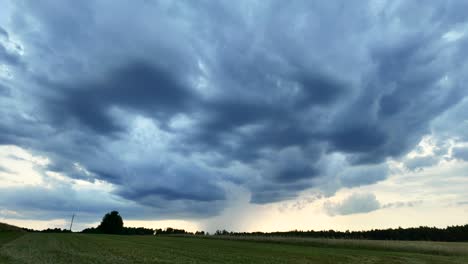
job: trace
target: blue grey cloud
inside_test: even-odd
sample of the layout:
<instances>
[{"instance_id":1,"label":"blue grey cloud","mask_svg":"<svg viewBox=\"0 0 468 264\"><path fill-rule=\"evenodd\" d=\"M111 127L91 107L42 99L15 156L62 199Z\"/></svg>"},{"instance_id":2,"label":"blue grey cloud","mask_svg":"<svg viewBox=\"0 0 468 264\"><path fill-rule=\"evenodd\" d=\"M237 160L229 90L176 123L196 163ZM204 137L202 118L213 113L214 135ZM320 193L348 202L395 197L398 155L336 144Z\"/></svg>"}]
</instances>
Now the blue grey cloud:
<instances>
[{"instance_id":1,"label":"blue grey cloud","mask_svg":"<svg viewBox=\"0 0 468 264\"><path fill-rule=\"evenodd\" d=\"M66 185L54 185L54 189L35 186L26 186L19 188L0 188L1 192L0 196L1 200L0 204L1 208L7 208L15 213L7 215L8 218L27 219L36 219L45 220L67 218L73 214L78 214L81 223L90 222L94 222L98 220L100 216L111 210L118 210L129 220L135 219L139 220L146 219L159 219L169 216L185 218L189 217L193 218L210 216L215 214L222 209L222 203L213 203L202 201L190 201L186 202L174 201L168 201L164 198L151 200L155 203L147 205L120 198L112 194L100 193L95 190L78 190Z\"/></svg>"},{"instance_id":2,"label":"blue grey cloud","mask_svg":"<svg viewBox=\"0 0 468 264\"><path fill-rule=\"evenodd\" d=\"M0 83L0 97L6 97L11 95L11 89L8 87L4 85L1 85Z\"/></svg>"},{"instance_id":3,"label":"blue grey cloud","mask_svg":"<svg viewBox=\"0 0 468 264\"><path fill-rule=\"evenodd\" d=\"M440 160L441 159L437 156L430 155L426 156L420 156L407 159L404 162L405 166L410 170L415 171L423 169L423 168L433 166L437 164Z\"/></svg>"},{"instance_id":4,"label":"blue grey cloud","mask_svg":"<svg viewBox=\"0 0 468 264\"><path fill-rule=\"evenodd\" d=\"M361 194L357 193L358 194L353 194L348 197L341 202L336 203L330 202L325 203L324 207L327 213L332 216L339 215L346 215L362 213L366 213L377 210L381 208L380 202L377 200L375 195L370 193L365 193Z\"/></svg>"},{"instance_id":5,"label":"blue grey cloud","mask_svg":"<svg viewBox=\"0 0 468 264\"><path fill-rule=\"evenodd\" d=\"M466 161L468 161L468 147L456 147L452 149L452 155L454 158Z\"/></svg>"},{"instance_id":6,"label":"blue grey cloud","mask_svg":"<svg viewBox=\"0 0 468 264\"><path fill-rule=\"evenodd\" d=\"M6 173L10 173L13 172L9 169L3 166L0 166L0 174L1 172Z\"/></svg>"},{"instance_id":7,"label":"blue grey cloud","mask_svg":"<svg viewBox=\"0 0 468 264\"><path fill-rule=\"evenodd\" d=\"M287 4L280 1L207 1L170 3L162 1L117 2L110 5L103 2L83 1L68 3L53 0L44 2L30 1L15 2L10 24L1 26L0 35L5 40L18 42L24 53L13 53L0 45L0 62L10 65L13 78L0 81L0 100L11 107L1 108L0 144L14 144L49 158L50 162L44 170L59 172L71 178L92 181L99 180L114 184L113 195L169 216L182 214L211 215L221 211L228 198L227 189L232 184L250 190L252 203L267 203L295 198L299 192L312 187L335 189L370 184L386 179L388 172L385 160L403 156L415 147L424 135L430 133L433 122L461 104L466 96L465 81L467 39L463 34L457 40L446 36L463 29L467 22L461 11L467 6L461 2L433 3L423 6L411 2L378 4L372 2L346 3L314 1L293 1ZM163 205L171 205L171 210L164 210ZM336 160L335 153L345 158Z\"/></svg>"},{"instance_id":8,"label":"blue grey cloud","mask_svg":"<svg viewBox=\"0 0 468 264\"><path fill-rule=\"evenodd\" d=\"M382 205L381 208L395 208L410 207L414 207L419 205L423 203L423 201L421 200L414 200L416 201L401 202L403 201L389 203Z\"/></svg>"}]
</instances>

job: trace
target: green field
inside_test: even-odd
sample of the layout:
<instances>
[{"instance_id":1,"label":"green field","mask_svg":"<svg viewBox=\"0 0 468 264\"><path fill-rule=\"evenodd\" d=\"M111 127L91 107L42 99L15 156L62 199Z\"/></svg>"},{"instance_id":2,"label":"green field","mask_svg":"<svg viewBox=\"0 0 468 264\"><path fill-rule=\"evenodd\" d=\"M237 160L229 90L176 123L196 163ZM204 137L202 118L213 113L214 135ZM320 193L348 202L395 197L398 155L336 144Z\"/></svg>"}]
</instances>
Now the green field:
<instances>
[{"instance_id":1,"label":"green field","mask_svg":"<svg viewBox=\"0 0 468 264\"><path fill-rule=\"evenodd\" d=\"M122 236L106 235L66 234L22 233L0 232L0 263L150 263L468 263L468 243L396 242L374 241L310 240L268 240L248 241L187 237Z\"/></svg>"}]
</instances>

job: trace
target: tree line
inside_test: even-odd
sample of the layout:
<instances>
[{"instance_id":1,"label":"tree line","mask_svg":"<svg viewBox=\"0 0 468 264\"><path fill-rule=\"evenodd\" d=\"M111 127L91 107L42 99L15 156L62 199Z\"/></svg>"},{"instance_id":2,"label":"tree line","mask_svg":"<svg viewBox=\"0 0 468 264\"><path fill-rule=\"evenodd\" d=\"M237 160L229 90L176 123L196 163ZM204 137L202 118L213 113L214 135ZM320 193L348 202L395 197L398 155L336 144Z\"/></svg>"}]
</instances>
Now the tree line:
<instances>
[{"instance_id":1,"label":"tree line","mask_svg":"<svg viewBox=\"0 0 468 264\"><path fill-rule=\"evenodd\" d=\"M188 232L183 229L177 229L168 227L165 230L161 229L153 229L141 227L124 227L123 221L121 215L116 211L112 211L104 216L99 226L95 228L88 228L83 230L82 233L105 234L133 235L193 235L193 233ZM202 231L203 235L205 233Z\"/></svg>"},{"instance_id":2,"label":"tree line","mask_svg":"<svg viewBox=\"0 0 468 264\"><path fill-rule=\"evenodd\" d=\"M449 226L445 228L440 228L423 226L410 228L380 229L374 229L366 231L337 231L333 230L319 231L310 230L306 231L299 230L276 232L230 232L226 230L218 230L212 235L217 236L259 236L292 237L326 238L335 239L358 239L381 240L422 240L431 241L468 242L468 224L459 226ZM208 236L211 234L203 231L189 232L183 229L178 229L169 227L165 229L153 229L141 227L124 227L122 218L117 211L112 211L104 216L101 222L97 227L87 228L82 231L82 233L101 234L138 235L185 235ZM71 233L70 230L56 228L39 231L29 229L22 229L29 232L62 233Z\"/></svg>"},{"instance_id":3,"label":"tree line","mask_svg":"<svg viewBox=\"0 0 468 264\"><path fill-rule=\"evenodd\" d=\"M288 237L302 237L319 238L342 239L358 239L381 240L401 240L434 241L463 242L468 241L468 223L467 225L457 226L451 226L444 228L440 228L423 226L412 228L379 229L374 229L367 231L336 231L332 230L324 231L316 231L312 230L308 231L302 231L298 230L282 232L229 232L225 230L219 230L215 232L215 235L229 236L265 236Z\"/></svg>"},{"instance_id":4,"label":"tree line","mask_svg":"<svg viewBox=\"0 0 468 264\"><path fill-rule=\"evenodd\" d=\"M27 232L45 233L72 233L69 229L53 228L49 228L42 230L37 230L26 228L20 228L23 230Z\"/></svg>"},{"instance_id":5,"label":"tree line","mask_svg":"<svg viewBox=\"0 0 468 264\"><path fill-rule=\"evenodd\" d=\"M441 228L422 226L413 228L379 229L374 229L366 231L337 231L333 230L323 231L316 231L312 230L306 231L297 230L282 232L231 232L224 230L218 230L212 235L219 236L269 236L292 237L327 238L336 239L359 239L382 240L415 240L438 241L468 241L468 224L461 226L450 226L445 228ZM209 233L202 231L198 231L194 233L188 232L183 229L166 228L165 230L161 229L135 228L124 227L122 219L118 212L114 211L105 215L101 223L97 228L85 229L82 233L95 233L124 234L129 235L133 234L140 235L209 235Z\"/></svg>"}]
</instances>

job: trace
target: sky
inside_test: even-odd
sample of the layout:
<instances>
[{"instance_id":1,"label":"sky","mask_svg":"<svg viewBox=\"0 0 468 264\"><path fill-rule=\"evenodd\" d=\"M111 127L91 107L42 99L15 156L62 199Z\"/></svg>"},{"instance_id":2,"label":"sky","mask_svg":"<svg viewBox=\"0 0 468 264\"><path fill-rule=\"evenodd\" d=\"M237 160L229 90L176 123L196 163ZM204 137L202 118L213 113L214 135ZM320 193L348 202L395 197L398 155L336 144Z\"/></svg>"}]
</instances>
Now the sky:
<instances>
[{"instance_id":1,"label":"sky","mask_svg":"<svg viewBox=\"0 0 468 264\"><path fill-rule=\"evenodd\" d=\"M120 211L126 226L169 227L211 231L223 229L236 231L317 230L352 230L420 226L443 226L468 224L468 22L466 1L274 1L212 1L98 0L66 1L0 0L0 186L0 221L32 228L68 228L71 216L76 213L74 231L98 224L104 214L112 210Z\"/></svg>"}]
</instances>

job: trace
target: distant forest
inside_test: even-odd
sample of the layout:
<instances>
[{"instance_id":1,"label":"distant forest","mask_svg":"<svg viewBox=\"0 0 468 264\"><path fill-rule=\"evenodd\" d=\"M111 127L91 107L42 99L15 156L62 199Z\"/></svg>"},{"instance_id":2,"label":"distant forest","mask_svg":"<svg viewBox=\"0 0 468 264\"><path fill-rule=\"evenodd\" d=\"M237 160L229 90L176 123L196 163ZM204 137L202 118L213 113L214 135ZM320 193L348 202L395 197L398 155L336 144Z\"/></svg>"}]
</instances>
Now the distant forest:
<instances>
[{"instance_id":1,"label":"distant forest","mask_svg":"<svg viewBox=\"0 0 468 264\"><path fill-rule=\"evenodd\" d=\"M346 232L332 230L324 231L300 231L298 230L283 232L229 232L225 230L221 231L220 230L216 231L215 235L237 236L261 236L284 237L297 237L320 238L345 239L358 239L381 240L400 240L437 241L460 242L468 242L468 224L461 226L451 226L444 228L429 227L423 226L415 228L377 229L366 231L344 231Z\"/></svg>"},{"instance_id":2,"label":"distant forest","mask_svg":"<svg viewBox=\"0 0 468 264\"><path fill-rule=\"evenodd\" d=\"M132 227L123 227L121 231L116 234L125 235L182 235L205 236L238 236L289 237L318 238L343 239L358 239L381 240L401 240L424 241L468 242L468 224L461 226L451 226L444 228L427 227L423 226L415 228L377 229L366 231L336 231L332 230L322 231L302 231L298 230L282 232L231 232L224 230L219 230L212 234L202 231L192 232L188 232L183 229L168 228L164 229L153 229L141 227L136 228ZM23 229L30 232L61 233L70 233L69 230L56 228L39 231L28 229ZM80 233L88 233L99 234L106 233L96 228L87 228Z\"/></svg>"},{"instance_id":3,"label":"distant forest","mask_svg":"<svg viewBox=\"0 0 468 264\"><path fill-rule=\"evenodd\" d=\"M441 228L422 226L414 228L379 229L375 229L367 231L336 231L332 230L324 231L302 231L298 230L282 232L231 232L224 230L219 230L212 234L212 236L242 236L285 237L321 238L340 239L357 239L380 240L403 240L464 242L468 242L468 224L461 226L450 226L445 228ZM141 227L124 227L122 218L117 211L112 211L104 216L99 226L85 229L80 233L103 234L136 235L181 235L210 236L209 232L199 231L194 233L185 231L184 229L166 228L165 230L161 229L152 229ZM56 228L39 231L28 229L24 229L25 231L32 232L59 233L71 233L70 230Z\"/></svg>"}]
</instances>

